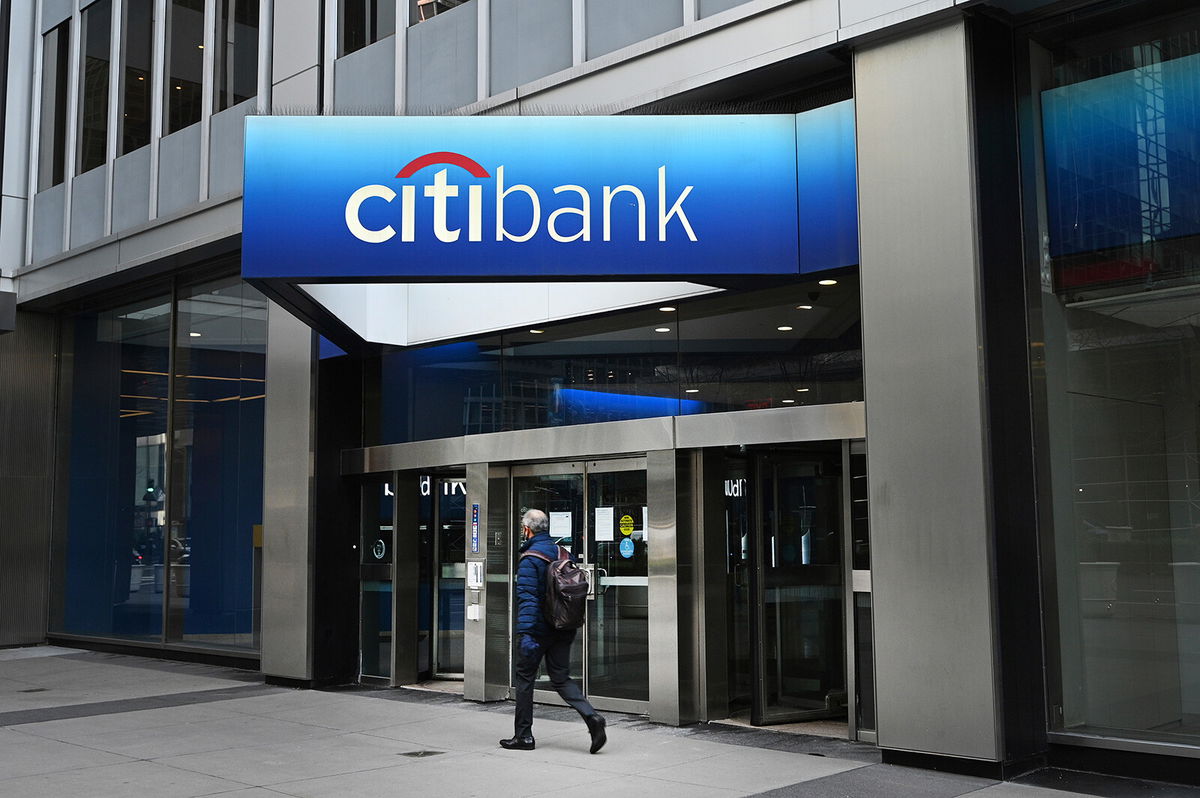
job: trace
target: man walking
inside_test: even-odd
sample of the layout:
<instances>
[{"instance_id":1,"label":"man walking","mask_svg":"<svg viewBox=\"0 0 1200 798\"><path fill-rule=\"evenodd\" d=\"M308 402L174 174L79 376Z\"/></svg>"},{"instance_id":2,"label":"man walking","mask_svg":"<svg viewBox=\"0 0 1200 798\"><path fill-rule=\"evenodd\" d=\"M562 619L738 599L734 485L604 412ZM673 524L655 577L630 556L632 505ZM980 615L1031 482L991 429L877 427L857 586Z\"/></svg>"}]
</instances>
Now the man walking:
<instances>
[{"instance_id":1,"label":"man walking","mask_svg":"<svg viewBox=\"0 0 1200 798\"><path fill-rule=\"evenodd\" d=\"M532 733L534 684L540 663L544 657L551 684L560 696L583 717L591 736L590 753L596 754L606 742L605 720L584 697L580 688L569 676L569 657L576 630L556 630L547 623L542 608L542 600L546 593L546 581L549 562L559 558L559 547L550 539L548 518L545 512L531 508L523 514L521 521L523 541L520 547L521 556L516 572L517 618L516 626L517 650L515 671L516 705L514 737L500 741L501 747L510 750L534 750L535 743ZM524 556L527 551L536 554Z\"/></svg>"}]
</instances>

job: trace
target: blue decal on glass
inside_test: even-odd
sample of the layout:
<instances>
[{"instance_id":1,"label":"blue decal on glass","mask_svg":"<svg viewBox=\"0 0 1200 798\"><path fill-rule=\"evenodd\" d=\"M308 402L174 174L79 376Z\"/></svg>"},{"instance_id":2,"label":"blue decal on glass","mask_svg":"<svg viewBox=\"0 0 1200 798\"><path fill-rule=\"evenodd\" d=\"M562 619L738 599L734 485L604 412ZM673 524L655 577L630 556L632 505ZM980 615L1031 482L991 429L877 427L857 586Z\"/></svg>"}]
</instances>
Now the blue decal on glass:
<instances>
[{"instance_id":1,"label":"blue decal on glass","mask_svg":"<svg viewBox=\"0 0 1200 798\"><path fill-rule=\"evenodd\" d=\"M620 540L619 550L622 557L628 559L633 557L635 549L634 541L630 537L626 537Z\"/></svg>"}]
</instances>

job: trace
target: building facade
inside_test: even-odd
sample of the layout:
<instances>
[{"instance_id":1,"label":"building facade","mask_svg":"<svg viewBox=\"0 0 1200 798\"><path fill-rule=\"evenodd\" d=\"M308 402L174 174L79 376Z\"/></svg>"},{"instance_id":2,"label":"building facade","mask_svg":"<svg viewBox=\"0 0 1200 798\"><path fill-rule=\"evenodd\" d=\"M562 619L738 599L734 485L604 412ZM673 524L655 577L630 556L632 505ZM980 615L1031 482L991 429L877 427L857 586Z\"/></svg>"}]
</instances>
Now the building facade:
<instances>
[{"instance_id":1,"label":"building facade","mask_svg":"<svg viewBox=\"0 0 1200 798\"><path fill-rule=\"evenodd\" d=\"M1192 781L1200 744L1200 484L1193 350L1200 300L1193 266L1200 213L1200 15L1188 3L998 0L40 0L2 3L0 293L17 307L0 353L0 646L62 641L243 661L288 684L461 678L466 699L499 701L511 695L513 525L527 506L550 512L552 534L584 560L596 589L574 661L595 705L677 724L744 716L755 725L832 716L890 760L1005 776L1051 761ZM330 201L315 182L377 152L412 154L381 164L445 204L448 168L495 182L491 161L445 160L466 139L519 158L605 168L687 149L744 193L666 192L676 167L661 166L657 192L612 179L571 217L543 208L563 247L477 258L461 245L532 238L541 216L499 218L508 186L458 244L446 222L419 255L374 256L391 234L410 242L406 195L381 174L353 208L335 191L342 244L305 238L306 213ZM693 230L683 210L719 200L730 228ZM607 248L611 238L685 238L700 248Z\"/></svg>"}]
</instances>

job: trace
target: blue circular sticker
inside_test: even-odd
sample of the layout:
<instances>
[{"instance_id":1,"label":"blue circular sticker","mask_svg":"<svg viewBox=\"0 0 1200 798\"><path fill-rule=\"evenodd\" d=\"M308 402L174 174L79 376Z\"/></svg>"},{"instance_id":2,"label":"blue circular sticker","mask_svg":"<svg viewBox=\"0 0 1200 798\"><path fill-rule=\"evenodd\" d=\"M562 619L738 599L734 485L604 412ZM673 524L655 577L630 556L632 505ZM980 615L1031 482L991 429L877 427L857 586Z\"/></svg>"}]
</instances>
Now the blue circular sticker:
<instances>
[{"instance_id":1,"label":"blue circular sticker","mask_svg":"<svg viewBox=\"0 0 1200 798\"><path fill-rule=\"evenodd\" d=\"M620 553L623 557L628 559L633 557L635 548L633 540L629 537L625 537L620 541L619 548Z\"/></svg>"}]
</instances>

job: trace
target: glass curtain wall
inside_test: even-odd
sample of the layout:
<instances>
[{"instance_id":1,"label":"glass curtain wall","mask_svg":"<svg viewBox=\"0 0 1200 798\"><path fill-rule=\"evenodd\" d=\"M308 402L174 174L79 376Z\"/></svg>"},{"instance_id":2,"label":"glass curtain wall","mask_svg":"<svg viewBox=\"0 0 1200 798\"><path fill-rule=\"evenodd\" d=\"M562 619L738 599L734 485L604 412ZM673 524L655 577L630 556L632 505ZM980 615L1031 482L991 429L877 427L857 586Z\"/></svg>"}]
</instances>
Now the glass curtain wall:
<instances>
[{"instance_id":1,"label":"glass curtain wall","mask_svg":"<svg viewBox=\"0 0 1200 798\"><path fill-rule=\"evenodd\" d=\"M263 460L263 408L265 393L266 299L236 278L165 291L143 302L77 313L63 319L62 424L66 427L60 461L64 498L59 505L54 576L59 603L52 613L52 632L246 650L257 648Z\"/></svg>"},{"instance_id":2,"label":"glass curtain wall","mask_svg":"<svg viewBox=\"0 0 1200 798\"><path fill-rule=\"evenodd\" d=\"M396 25L395 13L396 9L395 0L339 0L340 41L339 56L347 55L394 34Z\"/></svg>"},{"instance_id":3,"label":"glass curtain wall","mask_svg":"<svg viewBox=\"0 0 1200 798\"><path fill-rule=\"evenodd\" d=\"M112 0L100 0L82 11L82 72L80 88L79 132L77 172L81 174L103 164L107 156L107 145L111 43Z\"/></svg>"},{"instance_id":4,"label":"glass curtain wall","mask_svg":"<svg viewBox=\"0 0 1200 798\"><path fill-rule=\"evenodd\" d=\"M731 292L666 305L583 319L438 346L391 351L380 358L377 383L367 385L367 445L396 443L480 433L678 415L862 400L861 332L856 272L837 276L835 285L821 286L815 281L752 292Z\"/></svg>"},{"instance_id":5,"label":"glass curtain wall","mask_svg":"<svg viewBox=\"0 0 1200 798\"><path fill-rule=\"evenodd\" d=\"M1109 736L1200 745L1200 307L1200 15L1194 13L1150 20L1140 6L1137 15L1103 31L1046 27L1033 33L1033 92L1041 123L1034 135L1043 190L1037 214L1044 226L1038 316L1045 341L1034 341L1034 377L1042 387L1043 492L1050 498L1057 625L1051 623L1048 643L1062 664L1050 714L1054 728Z\"/></svg>"}]
</instances>

